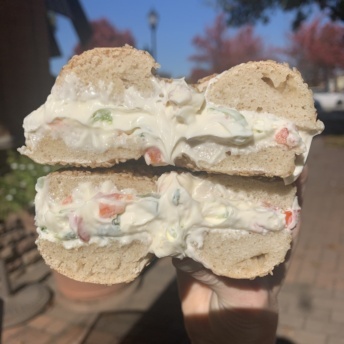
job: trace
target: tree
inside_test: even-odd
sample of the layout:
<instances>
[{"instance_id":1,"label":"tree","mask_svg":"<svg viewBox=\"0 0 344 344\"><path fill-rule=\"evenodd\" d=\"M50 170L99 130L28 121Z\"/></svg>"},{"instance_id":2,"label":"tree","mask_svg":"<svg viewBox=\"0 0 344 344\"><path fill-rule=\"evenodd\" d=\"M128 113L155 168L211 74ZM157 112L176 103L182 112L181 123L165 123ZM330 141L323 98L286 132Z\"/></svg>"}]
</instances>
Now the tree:
<instances>
[{"instance_id":1,"label":"tree","mask_svg":"<svg viewBox=\"0 0 344 344\"><path fill-rule=\"evenodd\" d=\"M198 65L191 71L190 81L195 81L210 74L219 73L235 65L252 60L260 60L264 58L263 54L263 43L261 38L254 35L254 31L252 26L246 26L240 29L234 36L230 37L228 35L225 19L223 14L217 16L212 27L207 27L203 36L198 35L194 37L192 42L198 52L189 58Z\"/></svg>"},{"instance_id":2,"label":"tree","mask_svg":"<svg viewBox=\"0 0 344 344\"><path fill-rule=\"evenodd\" d=\"M317 7L327 15L332 21L339 20L344 21L344 0L263 0L257 0L253 1L245 0L215 0L215 4L219 5L228 16L227 21L228 25L237 27L247 24L253 25L260 21L264 23L268 22L270 17L276 9L281 9L284 11L295 11L295 17L292 25L293 29L297 29L309 16L314 8Z\"/></svg>"},{"instance_id":3,"label":"tree","mask_svg":"<svg viewBox=\"0 0 344 344\"><path fill-rule=\"evenodd\" d=\"M329 78L335 77L336 70L344 68L344 26L330 22L325 22L322 18L317 18L311 22L302 24L298 31L289 35L289 44L286 48L282 50L282 53L291 59L291 63L297 67L302 73L304 78L309 84L314 86L323 81L327 84Z\"/></svg>"},{"instance_id":4,"label":"tree","mask_svg":"<svg viewBox=\"0 0 344 344\"><path fill-rule=\"evenodd\" d=\"M92 30L93 32L91 38L87 44L85 45L78 44L74 49L74 54L79 54L86 50L88 50L97 47L118 47L128 44L135 47L135 40L130 31L128 30L123 31L119 31L116 27L112 25L105 19L100 19L91 22Z\"/></svg>"}]
</instances>

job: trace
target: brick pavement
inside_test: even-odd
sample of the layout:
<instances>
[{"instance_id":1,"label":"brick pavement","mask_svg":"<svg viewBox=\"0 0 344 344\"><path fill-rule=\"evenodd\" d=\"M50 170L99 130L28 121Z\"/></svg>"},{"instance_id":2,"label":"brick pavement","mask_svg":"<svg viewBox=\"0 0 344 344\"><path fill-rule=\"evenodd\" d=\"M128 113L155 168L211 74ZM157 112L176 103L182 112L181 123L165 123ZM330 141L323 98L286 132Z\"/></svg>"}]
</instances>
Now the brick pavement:
<instances>
[{"instance_id":1,"label":"brick pavement","mask_svg":"<svg viewBox=\"0 0 344 344\"><path fill-rule=\"evenodd\" d=\"M174 269L168 257L157 261L138 278L134 282L123 287L118 292L98 300L80 301L65 298L57 292L52 274L44 283L52 289L54 297L43 313L20 325L4 329L2 338L4 344L66 344L119 343L121 338L125 336L130 329L153 303L156 298L163 292L174 278ZM117 316L110 319L116 319L116 323L103 322L102 327L92 330L101 314L106 314L110 311Z\"/></svg>"},{"instance_id":2,"label":"brick pavement","mask_svg":"<svg viewBox=\"0 0 344 344\"><path fill-rule=\"evenodd\" d=\"M344 235L343 227L344 221L344 141L342 137L342 147L335 147L328 144L326 137L315 138L309 157L310 174L307 186L303 211L303 223L301 232L280 298L280 320L278 330L278 335L290 340L295 344L335 344L344 343ZM160 295L173 278L173 270L167 260L160 260L147 274L140 287L123 294L112 306L113 316L117 310L131 310L114 323L110 313L102 313L110 316L101 323L98 322L102 310L93 311L79 308L55 298L43 313L25 324L5 330L3 334L3 344L22 343L59 343L64 344L77 343L120 343L120 338L133 324L137 323L140 313L148 309L156 297Z\"/></svg>"},{"instance_id":3,"label":"brick pavement","mask_svg":"<svg viewBox=\"0 0 344 344\"><path fill-rule=\"evenodd\" d=\"M279 335L287 337L297 344L337 344L344 343L344 202L344 137L341 138L342 147L331 146L327 136L314 139L308 162L310 168L302 217L302 227L298 243L286 278L286 282L280 296L280 322L278 330Z\"/></svg>"}]
</instances>

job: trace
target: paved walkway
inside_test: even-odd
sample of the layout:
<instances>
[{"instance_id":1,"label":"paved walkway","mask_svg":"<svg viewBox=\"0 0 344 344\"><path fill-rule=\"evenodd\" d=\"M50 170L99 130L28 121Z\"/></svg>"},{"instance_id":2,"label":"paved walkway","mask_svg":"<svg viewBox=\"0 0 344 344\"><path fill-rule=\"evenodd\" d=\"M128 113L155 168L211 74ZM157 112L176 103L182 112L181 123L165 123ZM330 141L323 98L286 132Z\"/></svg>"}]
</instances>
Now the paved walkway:
<instances>
[{"instance_id":1,"label":"paved walkway","mask_svg":"<svg viewBox=\"0 0 344 344\"><path fill-rule=\"evenodd\" d=\"M344 138L341 138L341 147L331 145L327 137L321 137L314 140L309 159L310 173L305 198L302 230L283 289L280 295L280 319L278 335L295 344L335 344L344 343L344 182ZM174 271L168 259L161 259L156 262L142 277L110 298L92 303L87 303L68 301L54 292L55 296L43 313L24 324L3 330L3 344L22 343L48 344L53 343L69 344L144 343L187 343L182 323L174 277ZM44 282L54 290L54 282L51 276ZM168 324L160 328L153 327L160 318L160 324ZM143 338L149 331L148 336L151 340Z\"/></svg>"},{"instance_id":2,"label":"paved walkway","mask_svg":"<svg viewBox=\"0 0 344 344\"><path fill-rule=\"evenodd\" d=\"M279 333L291 339L298 344L337 344L344 343L344 137L338 137L342 147L335 146L331 141L331 137L324 136L314 140L309 160L310 171L303 210L303 222L300 237L286 281L285 285L280 296L280 305L281 309Z\"/></svg>"}]
</instances>

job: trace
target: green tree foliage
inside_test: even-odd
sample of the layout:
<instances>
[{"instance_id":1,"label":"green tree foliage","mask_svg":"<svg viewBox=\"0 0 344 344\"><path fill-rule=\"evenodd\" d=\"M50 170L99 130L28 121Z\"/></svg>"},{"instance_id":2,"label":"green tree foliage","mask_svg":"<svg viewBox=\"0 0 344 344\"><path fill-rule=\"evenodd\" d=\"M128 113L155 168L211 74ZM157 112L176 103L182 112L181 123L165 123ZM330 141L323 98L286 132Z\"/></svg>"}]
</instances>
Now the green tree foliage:
<instances>
[{"instance_id":1,"label":"green tree foliage","mask_svg":"<svg viewBox=\"0 0 344 344\"><path fill-rule=\"evenodd\" d=\"M253 25L260 21L260 22L267 23L275 10L280 9L284 11L295 11L295 15L293 23L293 29L297 29L309 16L314 8L318 8L328 16L332 21L337 20L344 21L344 0L262 0L215 0L215 3L222 8L227 15L227 21L228 25L237 27L247 24Z\"/></svg>"},{"instance_id":2,"label":"green tree foliage","mask_svg":"<svg viewBox=\"0 0 344 344\"><path fill-rule=\"evenodd\" d=\"M217 16L212 26L206 27L203 35L198 35L194 37L192 42L198 52L190 57L190 60L196 63L196 67L192 69L190 81L195 82L201 78L215 73L219 73L231 67L244 62L264 59L264 45L262 39L254 34L253 26L245 26L239 29L235 35L229 37L224 15Z\"/></svg>"},{"instance_id":3,"label":"green tree foliage","mask_svg":"<svg viewBox=\"0 0 344 344\"><path fill-rule=\"evenodd\" d=\"M10 213L26 210L33 206L35 195L35 186L38 178L51 172L57 168L38 164L27 157L21 155L17 152L13 150L8 150L7 155L6 168L3 168L3 172L0 176L0 221L4 221Z\"/></svg>"}]
</instances>

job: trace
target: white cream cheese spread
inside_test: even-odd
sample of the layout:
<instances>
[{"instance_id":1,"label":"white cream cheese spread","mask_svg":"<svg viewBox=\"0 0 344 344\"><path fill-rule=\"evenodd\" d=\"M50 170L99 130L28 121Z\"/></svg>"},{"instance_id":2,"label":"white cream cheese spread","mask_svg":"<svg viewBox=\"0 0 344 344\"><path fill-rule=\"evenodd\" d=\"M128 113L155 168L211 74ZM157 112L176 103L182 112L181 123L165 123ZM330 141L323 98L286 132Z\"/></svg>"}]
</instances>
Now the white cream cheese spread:
<instances>
[{"instance_id":1,"label":"white cream cheese spread","mask_svg":"<svg viewBox=\"0 0 344 344\"><path fill-rule=\"evenodd\" d=\"M168 256L184 257L185 255L192 257L192 247L186 242L193 242L198 247L202 247L204 234L210 230L230 231L245 234L251 231L264 234L270 231L290 230L296 225L299 208L296 200L290 209L279 209L248 200L241 194L219 184L213 183L206 179L194 176L190 174L171 172L160 176L157 183L157 192L152 194L144 195L137 194L135 190L129 188L119 191L112 181L107 181L95 186L88 182L81 182L65 199L59 200L49 197L48 184L45 177L40 178L36 187L37 193L35 201L36 207L36 224L41 238L52 241L59 241L67 248L73 248L95 242L100 245L106 245L113 240L119 240L124 243L137 238L146 242L150 242L150 251L159 257Z\"/></svg>"},{"instance_id":2,"label":"white cream cheese spread","mask_svg":"<svg viewBox=\"0 0 344 344\"><path fill-rule=\"evenodd\" d=\"M173 165L178 157L188 155L197 166L202 161L211 164L215 164L223 160L229 154L237 155L251 153L266 147L284 145L300 154L307 153L306 141L313 136L308 133L299 131L292 122L269 113L258 113L251 111L242 111L217 105L207 101L205 93L197 90L186 83L184 79L167 80L153 77L154 91L149 97L145 97L132 87L128 88L120 102L111 96L111 89L104 87L103 92L95 92L91 86L82 88L76 75L70 73L62 85L55 85L45 104L25 118L24 125L27 147L20 148L22 153L33 148L47 134L63 139L67 146L72 148L96 152L100 154L111 147L122 147L134 142L141 150L148 164L157 165Z\"/></svg>"}]
</instances>

